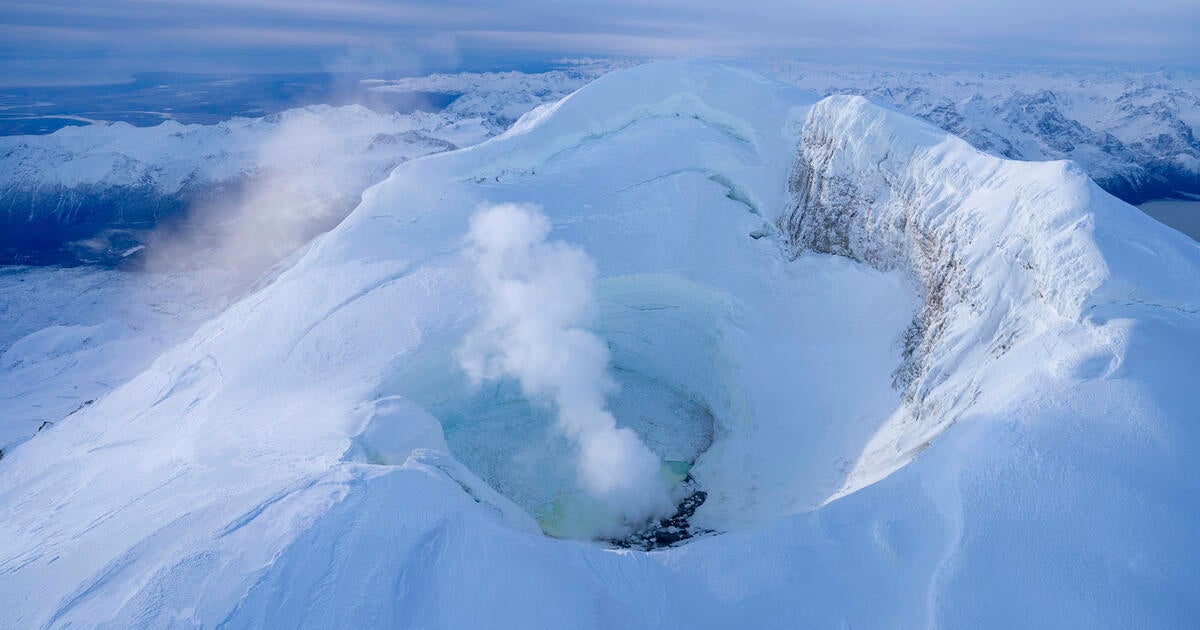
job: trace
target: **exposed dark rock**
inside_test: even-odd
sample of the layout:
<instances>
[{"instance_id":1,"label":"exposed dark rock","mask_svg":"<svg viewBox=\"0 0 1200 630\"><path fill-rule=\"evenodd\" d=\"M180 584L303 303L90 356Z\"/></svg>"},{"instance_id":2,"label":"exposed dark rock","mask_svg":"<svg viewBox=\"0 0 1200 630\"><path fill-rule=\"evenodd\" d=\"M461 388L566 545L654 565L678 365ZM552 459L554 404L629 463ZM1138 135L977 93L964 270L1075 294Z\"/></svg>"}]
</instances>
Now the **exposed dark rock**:
<instances>
[{"instance_id":1,"label":"exposed dark rock","mask_svg":"<svg viewBox=\"0 0 1200 630\"><path fill-rule=\"evenodd\" d=\"M623 538L606 540L607 543L619 548L627 548L645 551L674 546L696 536L715 532L706 529L694 528L690 525L690 521L696 510L707 500L707 493L699 489L694 479L690 475L680 484L686 493L685 498L680 501L675 512L672 516L658 520Z\"/></svg>"}]
</instances>

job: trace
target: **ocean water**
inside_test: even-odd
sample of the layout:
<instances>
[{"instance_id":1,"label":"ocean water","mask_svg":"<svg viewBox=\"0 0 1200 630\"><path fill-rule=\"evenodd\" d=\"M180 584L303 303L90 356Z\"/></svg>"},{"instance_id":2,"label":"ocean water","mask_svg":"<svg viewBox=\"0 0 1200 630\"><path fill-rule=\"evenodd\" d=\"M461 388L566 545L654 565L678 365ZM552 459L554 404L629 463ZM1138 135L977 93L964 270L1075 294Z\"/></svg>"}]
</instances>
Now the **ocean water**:
<instances>
[{"instance_id":1,"label":"ocean water","mask_svg":"<svg viewBox=\"0 0 1200 630\"><path fill-rule=\"evenodd\" d=\"M1163 199L1146 202L1136 206L1148 215L1200 242L1200 200Z\"/></svg>"},{"instance_id":2,"label":"ocean water","mask_svg":"<svg viewBox=\"0 0 1200 630\"><path fill-rule=\"evenodd\" d=\"M138 126L152 126L171 119L183 123L213 124L235 116L258 117L294 107L320 103L339 104L359 103L380 111L438 111L451 103L458 95L431 93L369 92L356 79L325 73L262 75L202 75L175 73L140 73L126 83L95 85L0 87L0 135L46 134L66 126L89 124L96 121L121 121Z\"/></svg>"}]
</instances>

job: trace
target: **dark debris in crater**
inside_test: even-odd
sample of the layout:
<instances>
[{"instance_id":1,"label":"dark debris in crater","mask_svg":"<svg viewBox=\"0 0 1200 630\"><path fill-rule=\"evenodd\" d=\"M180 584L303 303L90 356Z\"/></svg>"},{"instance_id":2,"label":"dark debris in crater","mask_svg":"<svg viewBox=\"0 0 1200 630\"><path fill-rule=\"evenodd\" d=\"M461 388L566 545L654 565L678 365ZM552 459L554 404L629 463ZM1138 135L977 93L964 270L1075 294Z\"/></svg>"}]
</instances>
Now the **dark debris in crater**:
<instances>
[{"instance_id":1,"label":"dark debris in crater","mask_svg":"<svg viewBox=\"0 0 1200 630\"><path fill-rule=\"evenodd\" d=\"M689 475L680 485L687 495L678 503L676 511L672 516L660 519L622 538L606 539L605 542L617 548L647 551L676 546L694 537L707 534L716 533L712 530L691 527L690 520L695 512L707 500L707 493L699 489L694 479Z\"/></svg>"}]
</instances>

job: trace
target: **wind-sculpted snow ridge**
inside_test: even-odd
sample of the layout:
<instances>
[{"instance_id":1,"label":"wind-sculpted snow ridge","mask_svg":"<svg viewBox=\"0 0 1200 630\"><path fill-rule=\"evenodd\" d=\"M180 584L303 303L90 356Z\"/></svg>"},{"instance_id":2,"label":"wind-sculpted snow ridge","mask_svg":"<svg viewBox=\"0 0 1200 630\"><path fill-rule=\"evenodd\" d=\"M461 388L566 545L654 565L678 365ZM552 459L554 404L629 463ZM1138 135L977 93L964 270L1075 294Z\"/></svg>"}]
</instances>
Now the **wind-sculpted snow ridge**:
<instances>
[{"instance_id":1,"label":"wind-sculpted snow ridge","mask_svg":"<svg viewBox=\"0 0 1200 630\"><path fill-rule=\"evenodd\" d=\"M484 622L493 627L1190 627L1200 610L1199 478L1191 474L1200 439L1195 419L1194 375L1200 372L1200 248L1108 195L1066 163L1014 163L986 155L925 124L854 98L817 98L741 65L691 60L651 64L606 75L486 143L408 161L363 195L362 205L268 284L235 304L130 382L21 444L0 461L0 608L14 627L461 627ZM660 459L680 463L689 497L659 531L633 531L627 548L543 535L580 486L573 446L554 431L555 414L510 379L474 386L454 353L493 311L466 236L481 205L537 204L547 216L546 241L586 254L596 265L591 307L579 325L605 342L617 390L606 407ZM667 541L648 553L630 540Z\"/></svg>"}]
</instances>

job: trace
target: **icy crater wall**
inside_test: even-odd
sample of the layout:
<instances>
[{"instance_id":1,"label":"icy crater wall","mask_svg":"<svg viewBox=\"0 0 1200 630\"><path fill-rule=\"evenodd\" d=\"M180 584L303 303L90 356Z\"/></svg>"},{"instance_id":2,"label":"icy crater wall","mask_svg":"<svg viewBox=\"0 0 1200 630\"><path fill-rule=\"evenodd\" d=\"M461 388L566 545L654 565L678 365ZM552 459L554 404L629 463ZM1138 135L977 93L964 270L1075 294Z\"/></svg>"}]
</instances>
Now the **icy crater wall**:
<instances>
[{"instance_id":1,"label":"icy crater wall","mask_svg":"<svg viewBox=\"0 0 1200 630\"><path fill-rule=\"evenodd\" d=\"M1194 311L1198 299L1184 289L1196 273L1185 257L1188 244L1169 237L1170 248L1154 248L1139 242L1146 231L1164 235L1131 207L1105 193L1072 162L1016 162L985 155L955 137L854 96L831 96L814 105L805 119L788 186L791 202L776 222L793 256L808 251L845 256L883 270L905 272L922 294L922 303L904 337L903 362L894 373L894 386L903 392L905 404L883 427L841 492L846 493L904 464L973 404L989 366L1045 326L1081 321L1103 305L1147 303ZM1147 285L1146 276L1161 279Z\"/></svg>"}]
</instances>

